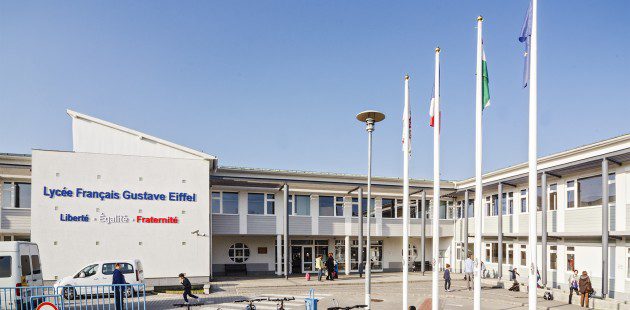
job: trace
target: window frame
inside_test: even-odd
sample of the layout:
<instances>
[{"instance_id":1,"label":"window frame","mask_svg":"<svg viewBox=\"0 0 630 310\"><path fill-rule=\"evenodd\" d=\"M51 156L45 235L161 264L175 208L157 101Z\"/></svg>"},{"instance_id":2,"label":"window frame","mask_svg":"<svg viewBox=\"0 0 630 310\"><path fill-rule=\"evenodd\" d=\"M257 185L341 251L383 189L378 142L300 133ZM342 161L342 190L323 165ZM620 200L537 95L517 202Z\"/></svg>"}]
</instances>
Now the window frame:
<instances>
[{"instance_id":1,"label":"window frame","mask_svg":"<svg viewBox=\"0 0 630 310\"><path fill-rule=\"evenodd\" d=\"M577 192L576 181L573 179L569 180L567 180L565 184L565 207L568 209L576 209L577 207ZM569 194L572 193L572 205L568 205L570 204Z\"/></svg>"},{"instance_id":2,"label":"window frame","mask_svg":"<svg viewBox=\"0 0 630 310\"><path fill-rule=\"evenodd\" d=\"M529 212L528 195L528 189L521 189L520 192L520 213L527 213Z\"/></svg>"},{"instance_id":3,"label":"window frame","mask_svg":"<svg viewBox=\"0 0 630 310\"><path fill-rule=\"evenodd\" d=\"M548 186L547 203L548 212L549 211L556 211L558 208L558 194L557 183L553 183ZM552 205L552 201L554 202Z\"/></svg>"},{"instance_id":4,"label":"window frame","mask_svg":"<svg viewBox=\"0 0 630 310\"><path fill-rule=\"evenodd\" d=\"M271 193L263 192L248 192L247 195L247 215L264 216L275 216L275 194ZM263 212L262 214L254 213L250 213L250 195L263 195ZM274 211L273 213L269 213L269 209L270 203L273 205ZM274 198L269 198L270 194Z\"/></svg>"},{"instance_id":5,"label":"window frame","mask_svg":"<svg viewBox=\"0 0 630 310\"><path fill-rule=\"evenodd\" d=\"M333 195L319 195L318 198L318 215L321 217L335 217L336 200L334 199L337 198ZM328 198L330 198L330 202L331 202L330 206L322 206L322 199L323 197ZM331 209L332 213L331 215L322 215L322 208L327 208L329 207Z\"/></svg>"},{"instance_id":6,"label":"window frame","mask_svg":"<svg viewBox=\"0 0 630 310\"><path fill-rule=\"evenodd\" d=\"M566 249L565 253L566 269L567 272L573 272L575 269L575 258L576 260L575 251L575 247L573 246L567 246ZM569 264L569 255L572 255L572 258L573 264ZM571 265L572 269L568 269Z\"/></svg>"},{"instance_id":7,"label":"window frame","mask_svg":"<svg viewBox=\"0 0 630 310\"><path fill-rule=\"evenodd\" d=\"M245 264L249 259L251 255L251 251L250 249L245 243L241 242L236 242L231 245L228 249L228 259L232 262L236 264ZM238 250L242 251L242 255L236 255L237 251L240 251ZM232 255L230 255L230 251L234 251ZM236 260L240 259L243 261L238 261ZM238 248L237 245L242 245Z\"/></svg>"},{"instance_id":8,"label":"window frame","mask_svg":"<svg viewBox=\"0 0 630 310\"><path fill-rule=\"evenodd\" d=\"M212 191L211 194L211 210L212 214L219 214L234 215L238 215L239 213L239 206L238 208L240 198L239 197L239 192L223 191ZM237 199L236 200L237 205L236 212L237 213L225 213L224 210L224 194L227 194L235 194ZM212 204L215 199L214 194L219 194L219 198L218 199L220 203L219 210L219 212L214 212L214 210ZM248 210L249 212L249 207Z\"/></svg>"},{"instance_id":9,"label":"window frame","mask_svg":"<svg viewBox=\"0 0 630 310\"><path fill-rule=\"evenodd\" d=\"M291 208L290 211L289 215L292 216L310 217L311 215L311 208L310 204L311 198L312 195L306 194L290 194L289 197L289 203ZM308 197L309 205L307 211L308 209L308 214L297 214L296 211L297 211L296 206L296 197Z\"/></svg>"},{"instance_id":10,"label":"window frame","mask_svg":"<svg viewBox=\"0 0 630 310\"><path fill-rule=\"evenodd\" d=\"M549 252L548 259L548 265L550 270L552 270L557 271L558 263L558 256L557 245L549 245L548 248L548 254ZM551 257L555 257L555 261L551 259L553 258Z\"/></svg>"},{"instance_id":11,"label":"window frame","mask_svg":"<svg viewBox=\"0 0 630 310\"><path fill-rule=\"evenodd\" d=\"M25 208L20 207L20 185L29 185L31 193L32 191L32 183L16 181L10 181L6 180L2 182L2 188L0 191L0 207L3 209L26 209L30 210L32 206L32 202L30 200L31 196L29 192L28 199L29 203L28 207L23 207ZM5 185L10 185L9 194L9 206L4 206Z\"/></svg>"}]
</instances>

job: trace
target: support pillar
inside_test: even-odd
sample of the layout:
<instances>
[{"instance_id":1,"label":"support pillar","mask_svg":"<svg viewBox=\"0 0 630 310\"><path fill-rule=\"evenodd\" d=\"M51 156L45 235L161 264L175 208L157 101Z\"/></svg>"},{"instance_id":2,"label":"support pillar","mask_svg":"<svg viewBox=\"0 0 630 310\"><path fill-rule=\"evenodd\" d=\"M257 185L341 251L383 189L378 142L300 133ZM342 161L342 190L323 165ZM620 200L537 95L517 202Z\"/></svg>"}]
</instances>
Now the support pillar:
<instances>
[{"instance_id":1,"label":"support pillar","mask_svg":"<svg viewBox=\"0 0 630 310\"><path fill-rule=\"evenodd\" d=\"M426 257L425 253L426 247L426 191L422 191L421 202L421 217L422 215L421 222L421 271L424 276L425 270L425 265Z\"/></svg>"},{"instance_id":2,"label":"support pillar","mask_svg":"<svg viewBox=\"0 0 630 310\"><path fill-rule=\"evenodd\" d=\"M282 260L283 262L282 242L282 236L281 234L277 234L276 239L276 255L277 259L276 266L276 275L281 276L283 273L283 267Z\"/></svg>"},{"instance_id":3,"label":"support pillar","mask_svg":"<svg viewBox=\"0 0 630 310\"><path fill-rule=\"evenodd\" d=\"M350 236L345 236L345 243L344 241L345 246L344 250L345 250L344 258L345 270L345 275L349 275L350 274L351 266L351 258L350 260L351 252Z\"/></svg>"},{"instance_id":4,"label":"support pillar","mask_svg":"<svg viewBox=\"0 0 630 310\"><path fill-rule=\"evenodd\" d=\"M289 213L290 207L289 202L289 185L285 183L284 190L285 207L284 236L284 274L286 279L288 279L289 271Z\"/></svg>"},{"instance_id":5,"label":"support pillar","mask_svg":"<svg viewBox=\"0 0 630 310\"><path fill-rule=\"evenodd\" d=\"M469 249L469 243L468 238L469 240L468 227L468 221L469 215L468 217L469 197L469 191L465 189L464 196L465 203L464 206L464 253L465 251L464 257L464 261L467 257L468 259Z\"/></svg>"},{"instance_id":6,"label":"support pillar","mask_svg":"<svg viewBox=\"0 0 630 310\"><path fill-rule=\"evenodd\" d=\"M548 259L547 242L547 179L547 175L544 171L541 176L541 208L542 212L541 217L541 225L542 231L541 236L542 246L541 283L544 288L547 284L547 270L548 268L547 263Z\"/></svg>"},{"instance_id":7,"label":"support pillar","mask_svg":"<svg viewBox=\"0 0 630 310\"><path fill-rule=\"evenodd\" d=\"M609 207L608 168L608 161L605 157L602 161L602 289L601 287L602 297L605 299L608 294L609 268L608 249L609 251Z\"/></svg>"},{"instance_id":8,"label":"support pillar","mask_svg":"<svg viewBox=\"0 0 630 310\"><path fill-rule=\"evenodd\" d=\"M498 278L502 280L503 268L503 184L500 182L498 185L498 201L497 199L498 207L498 263Z\"/></svg>"},{"instance_id":9,"label":"support pillar","mask_svg":"<svg viewBox=\"0 0 630 310\"><path fill-rule=\"evenodd\" d=\"M359 227L358 232L358 269L359 277L362 277L364 260L363 262L363 204L362 206L363 191L360 186L358 189L358 223ZM369 200L368 203L369 206Z\"/></svg>"}]
</instances>

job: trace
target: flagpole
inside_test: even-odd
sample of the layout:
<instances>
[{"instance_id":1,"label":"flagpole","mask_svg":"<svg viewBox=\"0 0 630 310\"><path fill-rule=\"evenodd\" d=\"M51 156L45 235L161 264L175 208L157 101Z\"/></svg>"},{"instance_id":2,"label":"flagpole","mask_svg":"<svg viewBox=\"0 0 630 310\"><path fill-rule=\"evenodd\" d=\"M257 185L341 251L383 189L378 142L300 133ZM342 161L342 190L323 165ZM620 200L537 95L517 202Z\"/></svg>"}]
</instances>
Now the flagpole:
<instances>
[{"instance_id":1,"label":"flagpole","mask_svg":"<svg viewBox=\"0 0 630 310\"><path fill-rule=\"evenodd\" d=\"M528 265L530 266L528 294L529 305L529 309L537 309L537 246L537 0L532 0L532 21L530 49L530 78L529 87L530 87L529 102L529 176L528 174L529 184L528 198L529 204L529 245L527 251L529 260Z\"/></svg>"},{"instance_id":2,"label":"flagpole","mask_svg":"<svg viewBox=\"0 0 630 310\"><path fill-rule=\"evenodd\" d=\"M475 155L476 159L475 168L476 173L475 178L475 190L474 213L475 228L474 249L474 310L481 310L481 259L482 211L482 199L483 195L482 190L482 52L482 25L483 19L480 15L477 19L477 48L476 71L476 101L475 99L476 136Z\"/></svg>"},{"instance_id":3,"label":"flagpole","mask_svg":"<svg viewBox=\"0 0 630 310\"><path fill-rule=\"evenodd\" d=\"M440 78L439 61L440 49L438 46L435 50L435 59L434 102L435 102L434 109L434 171L433 206L432 241L432 254L434 265L433 263L432 278L432 310L439 310L439 299L438 276L439 272L438 268L439 246L439 242L440 238L439 233L439 219L440 197L440 132L441 122L440 99Z\"/></svg>"},{"instance_id":4,"label":"flagpole","mask_svg":"<svg viewBox=\"0 0 630 310\"><path fill-rule=\"evenodd\" d=\"M409 76L405 75L405 103L403 119L403 136L404 142L403 149L404 157L403 204L403 239L402 237L403 249L403 301L402 306L403 310L408 310L408 274L409 232L409 179L410 131L410 117L409 94Z\"/></svg>"}]
</instances>

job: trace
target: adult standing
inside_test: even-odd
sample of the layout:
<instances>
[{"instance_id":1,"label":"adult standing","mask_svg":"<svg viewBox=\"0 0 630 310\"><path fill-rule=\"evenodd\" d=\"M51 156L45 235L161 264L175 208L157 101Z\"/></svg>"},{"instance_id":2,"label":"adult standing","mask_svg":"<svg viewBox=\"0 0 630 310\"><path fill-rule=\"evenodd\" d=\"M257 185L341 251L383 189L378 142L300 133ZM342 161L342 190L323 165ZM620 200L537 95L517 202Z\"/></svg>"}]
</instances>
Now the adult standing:
<instances>
[{"instance_id":1,"label":"adult standing","mask_svg":"<svg viewBox=\"0 0 630 310\"><path fill-rule=\"evenodd\" d=\"M466 260L465 261L464 271L467 282L468 289L470 292L471 288L471 282L473 277L474 269L474 262L471 257L472 257L472 254L468 254L468 256Z\"/></svg>"},{"instance_id":2,"label":"adult standing","mask_svg":"<svg viewBox=\"0 0 630 310\"><path fill-rule=\"evenodd\" d=\"M576 295L579 295L578 290L578 281L579 277L577 269L576 271L575 269L573 273L569 278L569 286L570 290L569 297L569 304L572 304L572 299L573 293L575 290Z\"/></svg>"},{"instance_id":3,"label":"adult standing","mask_svg":"<svg viewBox=\"0 0 630 310\"><path fill-rule=\"evenodd\" d=\"M322 256L320 253L316 258L315 266L318 273L318 281L321 281L323 273L323 267Z\"/></svg>"},{"instance_id":4,"label":"adult standing","mask_svg":"<svg viewBox=\"0 0 630 310\"><path fill-rule=\"evenodd\" d=\"M335 263L332 253L328 253L328 257L325 263L325 265L327 269L327 278L325 279L332 281L334 280L334 274L333 276L334 271Z\"/></svg>"},{"instance_id":5,"label":"adult standing","mask_svg":"<svg viewBox=\"0 0 630 310\"><path fill-rule=\"evenodd\" d=\"M580 295L580 303L581 307L588 307L589 305L589 294L593 292L591 281L586 271L583 271L581 276L580 277L578 282Z\"/></svg>"},{"instance_id":6,"label":"adult standing","mask_svg":"<svg viewBox=\"0 0 630 310\"><path fill-rule=\"evenodd\" d=\"M115 310L122 310L123 308L124 298L125 284L128 284L125 279L124 275L121 270L121 266L119 262L115 264L115 269L112 276L112 283L114 291L115 303Z\"/></svg>"}]
</instances>

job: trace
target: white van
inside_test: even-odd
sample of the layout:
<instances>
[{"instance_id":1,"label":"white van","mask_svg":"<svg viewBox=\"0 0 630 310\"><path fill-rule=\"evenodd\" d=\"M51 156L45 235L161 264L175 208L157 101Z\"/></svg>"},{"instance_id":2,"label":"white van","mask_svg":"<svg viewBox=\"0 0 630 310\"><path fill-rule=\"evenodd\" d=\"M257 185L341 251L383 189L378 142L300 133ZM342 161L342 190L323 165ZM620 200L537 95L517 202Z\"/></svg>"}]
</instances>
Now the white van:
<instances>
[{"instance_id":1,"label":"white van","mask_svg":"<svg viewBox=\"0 0 630 310\"><path fill-rule=\"evenodd\" d=\"M12 242L0 242L0 288L2 288L0 292L0 304L3 307L19 304L29 300L30 294L27 290L19 289L20 287L33 286L43 286L43 278L38 247L36 243L18 241Z\"/></svg>"},{"instance_id":2,"label":"white van","mask_svg":"<svg viewBox=\"0 0 630 310\"><path fill-rule=\"evenodd\" d=\"M139 259L124 259L120 260L111 260L96 262L87 265L82 268L74 275L65 277L55 282L54 286L57 292L59 287L63 287L62 291L65 299L72 299L76 296L106 293L111 293L112 276L115 269L115 264L120 263L122 272L125 277L126 282L130 284L140 284L144 283L144 274L142 264ZM130 288L125 294L132 295ZM134 286L134 290L139 289Z\"/></svg>"}]
</instances>

